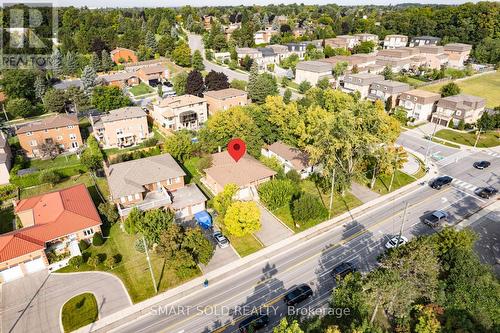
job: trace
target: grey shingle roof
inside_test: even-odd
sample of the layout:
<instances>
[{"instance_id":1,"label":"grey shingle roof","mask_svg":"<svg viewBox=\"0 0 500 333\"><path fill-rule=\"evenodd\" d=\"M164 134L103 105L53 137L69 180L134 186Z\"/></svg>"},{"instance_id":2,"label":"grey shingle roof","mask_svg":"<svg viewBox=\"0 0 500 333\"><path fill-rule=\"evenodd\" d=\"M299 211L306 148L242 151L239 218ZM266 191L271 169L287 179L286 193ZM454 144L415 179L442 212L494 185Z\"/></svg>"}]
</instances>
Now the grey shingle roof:
<instances>
[{"instance_id":1,"label":"grey shingle roof","mask_svg":"<svg viewBox=\"0 0 500 333\"><path fill-rule=\"evenodd\" d=\"M135 118L146 117L146 113L139 107L125 107L113 110L112 110L106 115L101 116L102 123L103 122L111 122L115 121Z\"/></svg>"}]
</instances>

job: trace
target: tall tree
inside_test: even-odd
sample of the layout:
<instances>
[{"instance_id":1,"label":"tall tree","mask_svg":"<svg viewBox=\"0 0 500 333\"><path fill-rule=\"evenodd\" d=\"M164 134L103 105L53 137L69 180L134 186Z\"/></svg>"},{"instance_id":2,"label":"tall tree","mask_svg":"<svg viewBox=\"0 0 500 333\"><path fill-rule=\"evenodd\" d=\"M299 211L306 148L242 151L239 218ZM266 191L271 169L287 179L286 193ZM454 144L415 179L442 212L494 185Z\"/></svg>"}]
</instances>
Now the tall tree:
<instances>
[{"instance_id":1,"label":"tall tree","mask_svg":"<svg viewBox=\"0 0 500 333\"><path fill-rule=\"evenodd\" d=\"M109 71L113 68L114 64L114 63L109 52L107 50L103 49L101 53L101 67L105 72Z\"/></svg>"},{"instance_id":2,"label":"tall tree","mask_svg":"<svg viewBox=\"0 0 500 333\"><path fill-rule=\"evenodd\" d=\"M182 41L183 42L179 42L179 43L173 51L172 54L172 60L178 65L183 67L187 67L191 65L191 50L188 45L188 44Z\"/></svg>"},{"instance_id":3,"label":"tall tree","mask_svg":"<svg viewBox=\"0 0 500 333\"><path fill-rule=\"evenodd\" d=\"M81 76L81 79L84 91L89 96L92 90L96 85L97 75L95 70L91 65L87 65L84 69Z\"/></svg>"},{"instance_id":4,"label":"tall tree","mask_svg":"<svg viewBox=\"0 0 500 333\"><path fill-rule=\"evenodd\" d=\"M185 90L186 94L189 94L197 96L202 97L205 89L204 82L203 78L200 72L196 70L194 70L189 73L187 77L186 88Z\"/></svg>"},{"instance_id":5,"label":"tall tree","mask_svg":"<svg viewBox=\"0 0 500 333\"><path fill-rule=\"evenodd\" d=\"M235 236L240 237L250 234L257 231L261 228L260 211L255 202L244 202L236 201L231 204L228 209L224 217L224 224L227 230L230 234Z\"/></svg>"},{"instance_id":6,"label":"tall tree","mask_svg":"<svg viewBox=\"0 0 500 333\"><path fill-rule=\"evenodd\" d=\"M34 85L35 96L38 100L42 100L47 88L46 87L45 80L41 76L37 76L35 80Z\"/></svg>"},{"instance_id":7,"label":"tall tree","mask_svg":"<svg viewBox=\"0 0 500 333\"><path fill-rule=\"evenodd\" d=\"M49 89L45 94L43 98L43 104L46 112L51 112L62 113L66 112L66 107L67 103L65 91L58 89Z\"/></svg>"},{"instance_id":8,"label":"tall tree","mask_svg":"<svg viewBox=\"0 0 500 333\"><path fill-rule=\"evenodd\" d=\"M173 79L173 87L176 94L178 96L184 95L186 92L187 79L188 75L187 73L183 71L175 76Z\"/></svg>"},{"instance_id":9,"label":"tall tree","mask_svg":"<svg viewBox=\"0 0 500 333\"><path fill-rule=\"evenodd\" d=\"M237 185L231 183L224 185L223 191L217 194L214 198L214 203L213 201L214 208L222 218L225 216L227 210L233 201L235 196L239 189Z\"/></svg>"},{"instance_id":10,"label":"tall tree","mask_svg":"<svg viewBox=\"0 0 500 333\"><path fill-rule=\"evenodd\" d=\"M55 49L52 55L51 56L51 69L54 76L55 77L60 77L63 69L62 56L59 50L60 49Z\"/></svg>"},{"instance_id":11,"label":"tall tree","mask_svg":"<svg viewBox=\"0 0 500 333\"><path fill-rule=\"evenodd\" d=\"M98 56L99 55L95 52L91 53L90 64L94 70L95 72L99 72L102 68L102 63Z\"/></svg>"},{"instance_id":12,"label":"tall tree","mask_svg":"<svg viewBox=\"0 0 500 333\"><path fill-rule=\"evenodd\" d=\"M191 228L186 231L184 237L182 241L181 247L191 253L191 254L196 262L206 265L212 257L214 249L211 243L203 234L199 226L195 228Z\"/></svg>"},{"instance_id":13,"label":"tall tree","mask_svg":"<svg viewBox=\"0 0 500 333\"><path fill-rule=\"evenodd\" d=\"M442 97L445 97L452 96L460 94L461 91L459 86L455 83L453 82L451 82L447 84L443 86L442 86L440 90Z\"/></svg>"},{"instance_id":14,"label":"tall tree","mask_svg":"<svg viewBox=\"0 0 500 333\"><path fill-rule=\"evenodd\" d=\"M201 71L205 69L205 66L203 62L203 58L199 50L195 50L192 57L192 65L195 70Z\"/></svg>"},{"instance_id":15,"label":"tall tree","mask_svg":"<svg viewBox=\"0 0 500 333\"><path fill-rule=\"evenodd\" d=\"M74 53L70 51L68 51L65 56L63 60L63 67L65 74L70 75L75 75L78 70L79 66Z\"/></svg>"},{"instance_id":16,"label":"tall tree","mask_svg":"<svg viewBox=\"0 0 500 333\"><path fill-rule=\"evenodd\" d=\"M205 78L205 85L207 89L207 91L218 90L226 89L230 87L227 76L222 72L216 72L212 69L207 75Z\"/></svg>"},{"instance_id":17,"label":"tall tree","mask_svg":"<svg viewBox=\"0 0 500 333\"><path fill-rule=\"evenodd\" d=\"M92 91L91 100L92 104L99 110L104 112L132 105L131 101L128 97L124 95L123 91L119 88L115 86L96 86Z\"/></svg>"}]
</instances>

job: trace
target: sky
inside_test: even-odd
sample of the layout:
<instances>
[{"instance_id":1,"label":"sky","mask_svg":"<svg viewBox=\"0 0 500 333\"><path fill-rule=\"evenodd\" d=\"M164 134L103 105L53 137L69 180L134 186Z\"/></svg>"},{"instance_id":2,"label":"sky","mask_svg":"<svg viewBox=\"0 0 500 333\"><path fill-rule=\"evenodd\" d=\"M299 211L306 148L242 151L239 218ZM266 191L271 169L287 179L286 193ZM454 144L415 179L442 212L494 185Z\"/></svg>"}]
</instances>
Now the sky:
<instances>
[{"instance_id":1,"label":"sky","mask_svg":"<svg viewBox=\"0 0 500 333\"><path fill-rule=\"evenodd\" d=\"M223 5L227 6L246 5L257 4L261 5L286 3L285 4L295 3L314 4L323 4L334 3L340 5L366 5L370 4L379 5L383 5L403 3L441 4L458 4L472 1L460 0L359 0L355 1L349 0L280 0L276 1L270 0L227 0L223 1L217 0L204 0L200 1L188 0L54 0L53 3L57 6L73 6L77 7L86 6L91 8L98 7L177 7L186 5L197 6L219 6ZM52 2L46 0L42 2ZM29 2L37 2L35 1L26 1Z\"/></svg>"}]
</instances>

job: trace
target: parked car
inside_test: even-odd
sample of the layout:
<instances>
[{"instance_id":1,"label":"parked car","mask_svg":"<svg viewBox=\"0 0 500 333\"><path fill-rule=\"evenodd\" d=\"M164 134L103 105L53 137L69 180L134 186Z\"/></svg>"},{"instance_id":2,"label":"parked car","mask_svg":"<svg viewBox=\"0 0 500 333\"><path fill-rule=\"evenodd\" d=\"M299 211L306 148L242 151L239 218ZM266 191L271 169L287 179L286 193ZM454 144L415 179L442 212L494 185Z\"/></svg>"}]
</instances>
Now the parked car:
<instances>
[{"instance_id":1,"label":"parked car","mask_svg":"<svg viewBox=\"0 0 500 333\"><path fill-rule=\"evenodd\" d=\"M392 238L385 244L385 247L388 249L396 248L394 247L400 246L408 242L408 240L406 237L402 236L396 236Z\"/></svg>"},{"instance_id":2,"label":"parked car","mask_svg":"<svg viewBox=\"0 0 500 333\"><path fill-rule=\"evenodd\" d=\"M490 186L488 187L481 187L475 190L475 194L482 198L487 199L488 199L494 196L494 195L499 191L494 188Z\"/></svg>"},{"instance_id":3,"label":"parked car","mask_svg":"<svg viewBox=\"0 0 500 333\"><path fill-rule=\"evenodd\" d=\"M268 315L264 314L254 314L242 321L239 325L239 330L241 333L254 332L267 326L268 325L270 320Z\"/></svg>"},{"instance_id":4,"label":"parked car","mask_svg":"<svg viewBox=\"0 0 500 333\"><path fill-rule=\"evenodd\" d=\"M306 284L305 284L295 288L289 292L284 296L284 300L288 307L289 306L294 306L299 303L312 296L313 294L312 289Z\"/></svg>"},{"instance_id":5,"label":"parked car","mask_svg":"<svg viewBox=\"0 0 500 333\"><path fill-rule=\"evenodd\" d=\"M477 169L482 170L490 166L492 164L488 161L484 161L484 160L482 161L474 162L473 167Z\"/></svg>"},{"instance_id":6,"label":"parked car","mask_svg":"<svg viewBox=\"0 0 500 333\"><path fill-rule=\"evenodd\" d=\"M343 262L338 265L334 267L331 273L331 275L335 280L337 277L341 279L343 278L350 273L354 273L356 270L356 268L353 263L349 262Z\"/></svg>"},{"instance_id":7,"label":"parked car","mask_svg":"<svg viewBox=\"0 0 500 333\"><path fill-rule=\"evenodd\" d=\"M434 228L438 227L443 223L448 220L449 216L447 212L439 210L437 210L425 217L424 222L426 224Z\"/></svg>"},{"instance_id":8,"label":"parked car","mask_svg":"<svg viewBox=\"0 0 500 333\"><path fill-rule=\"evenodd\" d=\"M220 248L225 248L229 246L229 240L223 235L221 231L215 231L213 234L213 236L217 244Z\"/></svg>"},{"instance_id":9,"label":"parked car","mask_svg":"<svg viewBox=\"0 0 500 333\"><path fill-rule=\"evenodd\" d=\"M435 179L430 183L430 187L434 189L440 190L442 187L450 185L453 180L453 178L449 176L442 176Z\"/></svg>"}]
</instances>

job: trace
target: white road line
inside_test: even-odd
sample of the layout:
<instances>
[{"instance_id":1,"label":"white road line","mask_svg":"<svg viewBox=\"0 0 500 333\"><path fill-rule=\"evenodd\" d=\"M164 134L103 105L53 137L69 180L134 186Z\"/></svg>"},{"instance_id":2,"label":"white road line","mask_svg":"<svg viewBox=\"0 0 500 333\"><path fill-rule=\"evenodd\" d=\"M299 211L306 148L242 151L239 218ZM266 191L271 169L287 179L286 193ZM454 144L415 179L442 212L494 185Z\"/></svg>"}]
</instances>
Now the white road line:
<instances>
[{"instance_id":1,"label":"white road line","mask_svg":"<svg viewBox=\"0 0 500 333\"><path fill-rule=\"evenodd\" d=\"M471 194L466 192L461 189L457 187L455 189L464 194L471 197L484 203L486 202L486 201L477 196Z\"/></svg>"}]
</instances>

